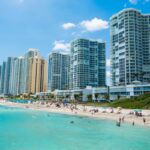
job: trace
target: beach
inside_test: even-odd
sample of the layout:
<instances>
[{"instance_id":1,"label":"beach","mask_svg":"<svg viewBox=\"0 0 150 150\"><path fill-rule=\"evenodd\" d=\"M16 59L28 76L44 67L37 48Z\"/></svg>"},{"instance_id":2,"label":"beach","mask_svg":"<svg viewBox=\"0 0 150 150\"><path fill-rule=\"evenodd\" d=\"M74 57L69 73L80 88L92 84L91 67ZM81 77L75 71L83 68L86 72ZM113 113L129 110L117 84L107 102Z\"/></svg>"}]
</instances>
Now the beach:
<instances>
[{"instance_id":1,"label":"beach","mask_svg":"<svg viewBox=\"0 0 150 150\"><path fill-rule=\"evenodd\" d=\"M58 108L55 103L43 103L39 102L27 104L10 102L11 101L0 100L0 105L3 105L13 107L17 107L34 110L43 111L54 113L58 113L72 115L76 115L88 117L100 119L106 119L113 120L117 122L118 122L120 119L122 123L126 122L132 125L138 125L143 126L150 127L150 110L142 110L142 117L139 117L133 114L130 113L134 111L130 109L125 109L119 108L119 111L118 108L112 108L111 109L113 109L113 112L111 112L111 111L110 108L102 108L95 107L89 106L77 105L76 108L71 108L75 106L68 105L70 106L66 106L60 105ZM143 118L145 119L145 123L143 122Z\"/></svg>"}]
</instances>

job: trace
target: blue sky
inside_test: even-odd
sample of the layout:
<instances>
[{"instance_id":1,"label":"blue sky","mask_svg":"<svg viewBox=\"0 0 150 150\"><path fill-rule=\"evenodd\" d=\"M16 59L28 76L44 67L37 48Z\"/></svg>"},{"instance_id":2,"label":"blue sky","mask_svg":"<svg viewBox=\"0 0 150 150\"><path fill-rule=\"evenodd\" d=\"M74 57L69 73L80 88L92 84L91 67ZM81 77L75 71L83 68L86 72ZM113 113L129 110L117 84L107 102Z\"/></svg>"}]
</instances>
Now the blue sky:
<instances>
[{"instance_id":1,"label":"blue sky","mask_svg":"<svg viewBox=\"0 0 150 150\"><path fill-rule=\"evenodd\" d=\"M150 13L150 0L0 0L0 63L4 60L9 56L18 56L22 55L26 52L28 48L38 48L43 56L46 58L51 50L54 49L56 50L60 48L67 50L69 45L67 44L73 39L78 37L82 37L96 39L101 39L106 41L107 47L107 58L109 58L109 18L114 14L126 7L127 8L129 7L136 8L142 11L142 13Z\"/></svg>"}]
</instances>

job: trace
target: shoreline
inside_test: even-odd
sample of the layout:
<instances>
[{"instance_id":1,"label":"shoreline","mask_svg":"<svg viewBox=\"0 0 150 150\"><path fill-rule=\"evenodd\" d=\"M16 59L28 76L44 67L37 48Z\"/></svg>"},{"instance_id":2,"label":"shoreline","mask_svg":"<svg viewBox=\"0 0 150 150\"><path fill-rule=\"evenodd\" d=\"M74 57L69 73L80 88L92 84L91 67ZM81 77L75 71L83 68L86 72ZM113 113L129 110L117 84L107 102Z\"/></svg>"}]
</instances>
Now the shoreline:
<instances>
[{"instance_id":1,"label":"shoreline","mask_svg":"<svg viewBox=\"0 0 150 150\"><path fill-rule=\"evenodd\" d=\"M53 106L48 107L48 105L35 104L29 104L15 103L7 101L0 101L0 105L12 107L18 107L32 110L48 112L52 113L56 113L69 115L80 116L93 118L98 119L110 120L118 122L119 118L124 118L124 122L132 125L133 121L135 125L139 125L143 127L150 127L150 110L142 110L143 115L146 120L146 122L144 125L143 121L143 117L137 117L134 115L129 115L129 112L133 111L130 109L122 109L120 114L117 114L117 109L114 109L114 113L106 112L105 113L100 110L96 113L91 112L90 110L95 109L99 109L91 106L87 106L77 105L78 110L70 110L70 109L65 107L57 108ZM86 111L84 111L84 109L86 106Z\"/></svg>"}]
</instances>

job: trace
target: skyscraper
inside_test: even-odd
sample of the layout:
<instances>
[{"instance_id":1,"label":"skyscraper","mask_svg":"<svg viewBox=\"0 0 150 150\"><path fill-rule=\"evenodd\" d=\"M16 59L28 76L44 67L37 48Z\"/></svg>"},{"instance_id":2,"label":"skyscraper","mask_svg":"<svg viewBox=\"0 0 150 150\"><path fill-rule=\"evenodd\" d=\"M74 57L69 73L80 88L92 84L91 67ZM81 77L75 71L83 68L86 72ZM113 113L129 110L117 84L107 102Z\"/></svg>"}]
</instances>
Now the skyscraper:
<instances>
[{"instance_id":1,"label":"skyscraper","mask_svg":"<svg viewBox=\"0 0 150 150\"><path fill-rule=\"evenodd\" d=\"M1 67L1 80L0 84L1 82L0 87L0 94L4 94L4 87L5 81L6 67L6 62L3 62L2 66Z\"/></svg>"},{"instance_id":2,"label":"skyscraper","mask_svg":"<svg viewBox=\"0 0 150 150\"><path fill-rule=\"evenodd\" d=\"M11 94L14 95L19 95L23 93L23 85L24 87L23 81L24 77L23 70L24 57L19 57L14 61L13 68L12 76L13 78L12 77L11 87L12 85L11 90Z\"/></svg>"},{"instance_id":3,"label":"skyscraper","mask_svg":"<svg viewBox=\"0 0 150 150\"><path fill-rule=\"evenodd\" d=\"M29 73L30 69L29 67L30 59L36 57L40 57L40 55L38 49L32 48L30 48L26 54L24 56L24 67L23 65L24 71L23 69L24 75L24 81L23 79L24 85L24 93L30 93L31 92L30 89L30 82L28 81L30 81L29 77Z\"/></svg>"},{"instance_id":4,"label":"skyscraper","mask_svg":"<svg viewBox=\"0 0 150 150\"><path fill-rule=\"evenodd\" d=\"M49 56L48 74L48 88L51 92L52 91L56 89L62 90L66 90L69 89L69 72L70 56L68 54L64 54L60 52L52 52Z\"/></svg>"},{"instance_id":5,"label":"skyscraper","mask_svg":"<svg viewBox=\"0 0 150 150\"><path fill-rule=\"evenodd\" d=\"M105 86L106 84L106 71L105 52L105 44L106 43L93 40L83 39L76 39L71 43L71 47L70 66L70 89L82 89L87 87L85 86L90 86L94 87Z\"/></svg>"},{"instance_id":6,"label":"skyscraper","mask_svg":"<svg viewBox=\"0 0 150 150\"><path fill-rule=\"evenodd\" d=\"M10 93L10 88L12 73L13 61L16 59L12 57L8 57L6 64L6 68L5 77L4 81L5 79L4 86L4 93L5 95L9 95Z\"/></svg>"},{"instance_id":7,"label":"skyscraper","mask_svg":"<svg viewBox=\"0 0 150 150\"><path fill-rule=\"evenodd\" d=\"M9 95L13 95L28 94L32 93L34 94L37 92L45 92L47 91L48 77L48 73L47 68L48 70L47 62L45 59L41 58L41 57L37 49L29 49L29 51L23 56L14 58L10 57L8 57L7 62L3 62L3 64L0 69L0 93L2 94Z\"/></svg>"},{"instance_id":8,"label":"skyscraper","mask_svg":"<svg viewBox=\"0 0 150 150\"><path fill-rule=\"evenodd\" d=\"M1 83L1 76L2 70L2 66L0 64L0 85Z\"/></svg>"},{"instance_id":9,"label":"skyscraper","mask_svg":"<svg viewBox=\"0 0 150 150\"><path fill-rule=\"evenodd\" d=\"M111 42L110 40L111 49L110 47L111 53L111 65L112 83L114 85L125 85L133 83L133 81L147 82L150 81L150 14L141 14L138 10L130 8L129 9L125 9L114 15L110 18L110 36Z\"/></svg>"},{"instance_id":10,"label":"skyscraper","mask_svg":"<svg viewBox=\"0 0 150 150\"><path fill-rule=\"evenodd\" d=\"M35 56L33 58L32 56L29 60L29 82L28 80L29 84L29 93L45 92L47 91L47 89L48 83L47 85L48 79L48 73L47 69L48 69L47 61L41 58L42 57Z\"/></svg>"}]
</instances>

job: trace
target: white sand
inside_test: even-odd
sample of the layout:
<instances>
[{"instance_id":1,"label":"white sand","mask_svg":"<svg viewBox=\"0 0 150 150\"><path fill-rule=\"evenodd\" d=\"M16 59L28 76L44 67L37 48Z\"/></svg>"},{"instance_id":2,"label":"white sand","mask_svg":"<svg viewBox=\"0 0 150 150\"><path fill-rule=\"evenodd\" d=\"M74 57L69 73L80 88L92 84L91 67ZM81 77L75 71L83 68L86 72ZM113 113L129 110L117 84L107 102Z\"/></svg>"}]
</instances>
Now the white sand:
<instances>
[{"instance_id":1,"label":"white sand","mask_svg":"<svg viewBox=\"0 0 150 150\"><path fill-rule=\"evenodd\" d=\"M114 113L109 113L109 109L108 111L107 109L105 113L101 112L104 110L97 107L96 106L95 109L99 109L99 112L97 113L92 113L89 111L95 107L93 107L89 106L85 106L79 105L77 106L78 110L71 110L70 107L68 108L61 106L61 108L56 108L54 104L53 105L47 104L43 105L38 103L30 104L13 103L11 102L0 100L0 105L4 105L14 107L18 107L35 110L51 112L56 113L60 113L64 114L73 115L85 116L95 118L104 119L108 119L118 121L120 117L121 118L124 117L124 122L127 122L131 124L132 124L134 121L135 125L140 125L150 127L150 110L142 110L142 114L145 115L142 117L137 117L134 115L129 115L129 112L133 111L129 109L122 109L120 114L117 114L118 109L113 109L114 111ZM146 123L144 125L143 121L143 117L146 119ZM83 109L85 108L86 110Z\"/></svg>"}]
</instances>

